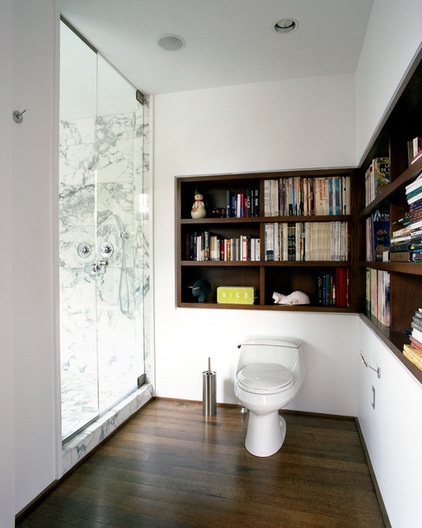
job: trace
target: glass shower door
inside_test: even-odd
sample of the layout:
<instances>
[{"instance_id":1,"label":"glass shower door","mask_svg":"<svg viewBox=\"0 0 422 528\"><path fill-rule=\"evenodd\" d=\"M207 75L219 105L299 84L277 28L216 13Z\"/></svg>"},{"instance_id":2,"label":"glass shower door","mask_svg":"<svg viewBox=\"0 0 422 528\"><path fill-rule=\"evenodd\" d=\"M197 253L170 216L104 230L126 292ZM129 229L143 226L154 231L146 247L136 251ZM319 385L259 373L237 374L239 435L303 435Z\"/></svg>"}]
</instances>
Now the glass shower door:
<instances>
[{"instance_id":1,"label":"glass shower door","mask_svg":"<svg viewBox=\"0 0 422 528\"><path fill-rule=\"evenodd\" d=\"M61 23L61 38L60 165L60 194L59 199L60 233L60 330L62 405L62 439L66 439L103 414L137 388L138 377L144 372L144 265L145 249L143 243L145 220L141 206L145 183L143 177L143 107L137 99L137 91L111 65L85 43L66 25Z\"/></svg>"},{"instance_id":2,"label":"glass shower door","mask_svg":"<svg viewBox=\"0 0 422 528\"><path fill-rule=\"evenodd\" d=\"M97 280L97 322L99 389L99 407L103 411L137 388L137 379L143 372L143 340L142 297L136 294L140 289L142 281L141 269L135 264L141 248L136 246L143 225L137 207L142 185L142 143L143 107L136 99L136 90L102 57L98 55L98 98L96 128L96 137L98 158L96 168L96 195L97 251L100 257L102 274Z\"/></svg>"}]
</instances>

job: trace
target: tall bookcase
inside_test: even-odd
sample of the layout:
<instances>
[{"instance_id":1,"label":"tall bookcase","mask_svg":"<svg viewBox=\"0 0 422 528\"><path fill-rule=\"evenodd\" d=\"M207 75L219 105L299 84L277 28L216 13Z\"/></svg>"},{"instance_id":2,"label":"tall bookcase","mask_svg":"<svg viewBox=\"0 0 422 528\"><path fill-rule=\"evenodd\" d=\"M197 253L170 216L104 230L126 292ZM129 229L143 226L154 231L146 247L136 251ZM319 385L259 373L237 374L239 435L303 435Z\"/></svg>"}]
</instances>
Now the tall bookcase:
<instances>
[{"instance_id":1,"label":"tall bookcase","mask_svg":"<svg viewBox=\"0 0 422 528\"><path fill-rule=\"evenodd\" d=\"M367 238L365 227L367 220L376 211L385 211L389 213L390 233L400 226L396 223L409 211L404 188L422 172L422 158L411 164L408 153L408 145L413 138L422 135L422 67L420 62L396 103L364 161L359 176L358 211L359 251L359 308L367 323L413 374L422 383L422 372L403 356L403 344L410 342L408 333L414 312L422 306L422 265L418 263L384 261L376 262L367 260L366 246ZM380 321L380 317L374 316L368 305L367 274L382 273L388 277L389 287L387 302L390 318L390 326L385 326ZM390 183L369 203L365 204L365 173L373 159L388 156L390 163ZM385 295L381 291L381 301Z\"/></svg>"},{"instance_id":2,"label":"tall bookcase","mask_svg":"<svg viewBox=\"0 0 422 528\"><path fill-rule=\"evenodd\" d=\"M356 178L354 169L300 171L238 174L176 178L176 305L182 307L341 312L357 312L358 298L356 269L357 241L355 219ZM252 287L256 296L253 304L230 304L217 302L217 287ZM297 306L274 304L273 292L285 295L298 290L307 293L311 304ZM192 287L201 278L209 282L211 290L206 302L199 303L192 294ZM196 193L202 193L208 215L200 220L191 218L192 205ZM211 237L218 245L218 256L209 246ZM332 246L320 252L323 244ZM326 196L319 199L317 204L317 195ZM198 249L198 239L203 247ZM315 196L315 202L311 202L311 196Z\"/></svg>"}]
</instances>

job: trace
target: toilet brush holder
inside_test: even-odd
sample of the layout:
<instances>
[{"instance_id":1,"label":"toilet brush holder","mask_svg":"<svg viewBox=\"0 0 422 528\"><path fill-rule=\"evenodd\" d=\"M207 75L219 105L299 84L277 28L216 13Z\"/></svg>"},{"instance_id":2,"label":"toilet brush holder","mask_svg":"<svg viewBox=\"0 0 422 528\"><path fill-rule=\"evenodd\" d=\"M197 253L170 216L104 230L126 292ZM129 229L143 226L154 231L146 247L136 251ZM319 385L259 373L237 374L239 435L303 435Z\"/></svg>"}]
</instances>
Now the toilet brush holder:
<instances>
[{"instance_id":1,"label":"toilet brush holder","mask_svg":"<svg viewBox=\"0 0 422 528\"><path fill-rule=\"evenodd\" d=\"M208 370L203 372L203 416L211 416L216 415L216 372L211 371L210 358L208 358Z\"/></svg>"}]
</instances>

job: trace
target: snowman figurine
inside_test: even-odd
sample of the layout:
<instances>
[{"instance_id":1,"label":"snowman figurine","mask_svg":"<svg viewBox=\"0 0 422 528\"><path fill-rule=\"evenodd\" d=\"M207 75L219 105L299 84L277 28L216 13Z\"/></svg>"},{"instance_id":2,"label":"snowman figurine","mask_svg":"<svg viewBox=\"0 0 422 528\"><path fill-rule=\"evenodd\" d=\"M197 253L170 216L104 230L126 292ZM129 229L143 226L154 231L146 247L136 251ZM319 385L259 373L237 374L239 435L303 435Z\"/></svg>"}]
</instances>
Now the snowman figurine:
<instances>
[{"instance_id":1,"label":"snowman figurine","mask_svg":"<svg viewBox=\"0 0 422 528\"><path fill-rule=\"evenodd\" d=\"M200 219L205 217L206 216L206 212L202 194L196 193L194 196L194 200L195 200L192 206L191 213L191 217L194 219Z\"/></svg>"}]
</instances>

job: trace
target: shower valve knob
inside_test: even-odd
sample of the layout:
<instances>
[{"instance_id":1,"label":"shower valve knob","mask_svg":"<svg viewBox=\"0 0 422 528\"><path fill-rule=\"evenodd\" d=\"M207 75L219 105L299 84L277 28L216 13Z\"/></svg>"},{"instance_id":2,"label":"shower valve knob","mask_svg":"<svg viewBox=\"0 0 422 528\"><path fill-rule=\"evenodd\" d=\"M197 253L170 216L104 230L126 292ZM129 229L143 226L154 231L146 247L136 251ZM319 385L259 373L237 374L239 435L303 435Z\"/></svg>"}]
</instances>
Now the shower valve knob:
<instances>
[{"instance_id":1,"label":"shower valve knob","mask_svg":"<svg viewBox=\"0 0 422 528\"><path fill-rule=\"evenodd\" d=\"M108 242L103 242L100 247L99 250L100 255L103 257L110 257L112 256L114 252L114 248L112 244Z\"/></svg>"},{"instance_id":2,"label":"shower valve knob","mask_svg":"<svg viewBox=\"0 0 422 528\"><path fill-rule=\"evenodd\" d=\"M82 242L78 245L77 250L77 252L80 257L82 258L86 258L91 254L92 248L90 244L86 242Z\"/></svg>"}]
</instances>

